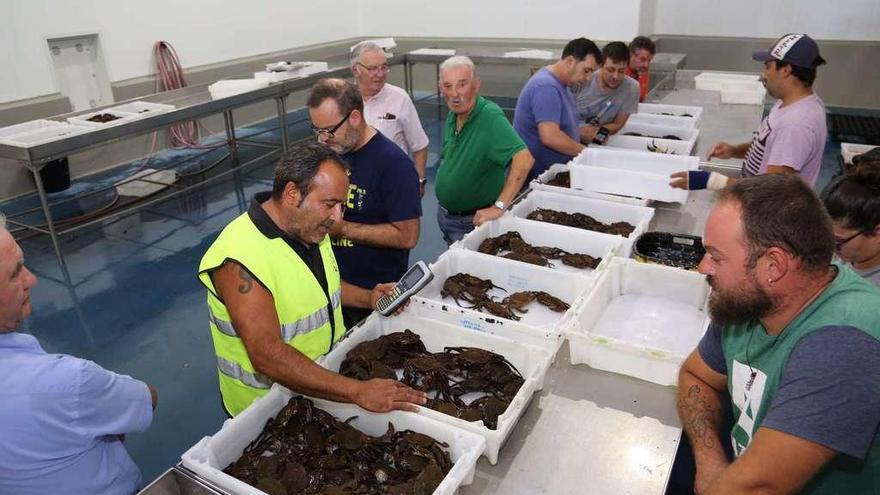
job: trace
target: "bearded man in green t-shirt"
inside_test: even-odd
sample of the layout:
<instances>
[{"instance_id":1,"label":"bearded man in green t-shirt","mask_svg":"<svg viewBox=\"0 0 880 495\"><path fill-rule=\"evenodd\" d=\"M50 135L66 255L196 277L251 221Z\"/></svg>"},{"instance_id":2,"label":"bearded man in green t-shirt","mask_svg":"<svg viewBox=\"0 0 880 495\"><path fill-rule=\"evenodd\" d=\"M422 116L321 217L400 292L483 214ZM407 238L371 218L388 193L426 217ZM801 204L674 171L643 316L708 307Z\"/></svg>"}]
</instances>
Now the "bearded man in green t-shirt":
<instances>
[{"instance_id":1,"label":"bearded man in green t-shirt","mask_svg":"<svg viewBox=\"0 0 880 495\"><path fill-rule=\"evenodd\" d=\"M880 493L880 444L877 440L880 406L880 292L847 267L831 264L834 242L830 219L817 196L801 178L791 175L768 175L745 179L722 191L707 221L703 242L707 252L699 267L713 289L708 305L713 321L696 350L686 359L679 374L678 405L680 418L693 450L696 468L695 493ZM725 452L724 443L731 444L732 460ZM732 419L732 426L725 426L724 417Z\"/></svg>"}]
</instances>

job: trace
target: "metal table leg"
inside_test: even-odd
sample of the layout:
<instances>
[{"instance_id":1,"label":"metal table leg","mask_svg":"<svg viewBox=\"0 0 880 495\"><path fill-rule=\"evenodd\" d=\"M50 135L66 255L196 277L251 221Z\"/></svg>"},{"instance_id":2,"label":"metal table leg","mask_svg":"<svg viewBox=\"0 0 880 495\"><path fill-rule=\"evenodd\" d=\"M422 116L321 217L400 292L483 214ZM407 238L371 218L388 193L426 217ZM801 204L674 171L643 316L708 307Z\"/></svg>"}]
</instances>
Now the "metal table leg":
<instances>
[{"instance_id":1,"label":"metal table leg","mask_svg":"<svg viewBox=\"0 0 880 495\"><path fill-rule=\"evenodd\" d=\"M30 168L34 177L42 209L46 220L49 233L54 250L66 285L72 290L73 286L69 271L63 256L51 213L43 182L38 170L31 165L27 168Z\"/></svg>"},{"instance_id":2,"label":"metal table leg","mask_svg":"<svg viewBox=\"0 0 880 495\"><path fill-rule=\"evenodd\" d=\"M238 146L235 135L235 130L233 117L231 109L223 112L225 128L227 137L227 144L229 148L232 159L232 164L234 168L238 167L240 163L238 151Z\"/></svg>"},{"instance_id":3,"label":"metal table leg","mask_svg":"<svg viewBox=\"0 0 880 495\"><path fill-rule=\"evenodd\" d=\"M412 75L411 70L411 65L408 61L404 63L404 78L405 88L411 99L413 99Z\"/></svg>"},{"instance_id":4,"label":"metal table leg","mask_svg":"<svg viewBox=\"0 0 880 495\"><path fill-rule=\"evenodd\" d=\"M278 117L280 128L280 132L282 148L283 151L287 151L289 147L289 141L287 121L286 95L276 98Z\"/></svg>"},{"instance_id":5,"label":"metal table leg","mask_svg":"<svg viewBox=\"0 0 880 495\"><path fill-rule=\"evenodd\" d=\"M32 171L37 189L42 209L45 217L49 235L51 240L65 285L71 298L71 302L90 346L93 350L96 344L89 325L86 320L81 308L75 288L63 255L46 194L43 182L38 169L29 163L28 168Z\"/></svg>"}]
</instances>

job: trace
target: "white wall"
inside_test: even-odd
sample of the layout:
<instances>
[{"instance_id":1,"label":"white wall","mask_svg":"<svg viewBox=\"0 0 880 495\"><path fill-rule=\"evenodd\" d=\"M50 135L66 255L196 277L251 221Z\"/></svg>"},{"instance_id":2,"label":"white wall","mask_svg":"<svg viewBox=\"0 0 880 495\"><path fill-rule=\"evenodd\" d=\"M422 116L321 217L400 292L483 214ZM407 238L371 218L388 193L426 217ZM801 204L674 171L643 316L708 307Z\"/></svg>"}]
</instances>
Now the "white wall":
<instances>
[{"instance_id":1,"label":"white wall","mask_svg":"<svg viewBox=\"0 0 880 495\"><path fill-rule=\"evenodd\" d=\"M408 36L483 38L538 38L567 40L582 36L597 40L629 40L638 33L641 0L561 0L543 1L513 0L451 0L427 2L414 2L410 0L364 0L361 8L363 35L372 36L385 35Z\"/></svg>"},{"instance_id":2,"label":"white wall","mask_svg":"<svg viewBox=\"0 0 880 495\"><path fill-rule=\"evenodd\" d=\"M549 0L447 0L443 2L414 2L410 0L342 0L331 3L302 0L188 0L0 0L0 99L0 103L57 93L45 38L99 32L110 81L117 81L153 74L152 43L161 39L171 42L178 50L185 68L350 37L379 35L480 38L541 38L567 40L580 35L599 40L628 40L637 34L658 34L773 38L790 31L804 31L821 40L861 40L880 41L880 0L743 0L736 2L708 2L704 0Z\"/></svg>"},{"instance_id":3,"label":"white wall","mask_svg":"<svg viewBox=\"0 0 880 495\"><path fill-rule=\"evenodd\" d=\"M880 41L880 0L744 0L723 2L699 0L659 0L657 8L653 33L660 35L714 36L733 37L774 38L790 32L804 32L820 40Z\"/></svg>"},{"instance_id":4,"label":"white wall","mask_svg":"<svg viewBox=\"0 0 880 495\"><path fill-rule=\"evenodd\" d=\"M360 0L339 0L331 3L302 0L212 0L0 0L0 67L0 103L49 94L58 91L53 75L45 39L85 33L99 33L109 79L116 81L153 74L152 45L157 40L169 41L178 51L183 67L190 67L357 36L360 22Z\"/></svg>"}]
</instances>

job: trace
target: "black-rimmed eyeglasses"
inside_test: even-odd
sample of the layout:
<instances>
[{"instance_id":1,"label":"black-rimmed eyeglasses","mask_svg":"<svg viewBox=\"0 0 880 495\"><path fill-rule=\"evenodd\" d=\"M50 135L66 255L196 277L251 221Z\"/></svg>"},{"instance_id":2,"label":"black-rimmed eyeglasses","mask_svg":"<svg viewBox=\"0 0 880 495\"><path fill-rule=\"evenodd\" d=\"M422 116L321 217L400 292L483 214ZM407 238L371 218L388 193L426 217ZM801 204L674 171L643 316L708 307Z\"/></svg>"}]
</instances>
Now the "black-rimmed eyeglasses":
<instances>
[{"instance_id":1,"label":"black-rimmed eyeglasses","mask_svg":"<svg viewBox=\"0 0 880 495\"><path fill-rule=\"evenodd\" d=\"M335 137L335 132L347 121L354 110L350 110L346 115L339 123L330 128L319 128L312 124L311 128L314 133L320 137L323 136L326 138L331 139Z\"/></svg>"},{"instance_id":2,"label":"black-rimmed eyeglasses","mask_svg":"<svg viewBox=\"0 0 880 495\"><path fill-rule=\"evenodd\" d=\"M861 235L872 231L874 229L870 228L869 229L865 229L856 233L851 236L844 239L835 239L834 241L835 249L839 251L845 244L857 237Z\"/></svg>"}]
</instances>

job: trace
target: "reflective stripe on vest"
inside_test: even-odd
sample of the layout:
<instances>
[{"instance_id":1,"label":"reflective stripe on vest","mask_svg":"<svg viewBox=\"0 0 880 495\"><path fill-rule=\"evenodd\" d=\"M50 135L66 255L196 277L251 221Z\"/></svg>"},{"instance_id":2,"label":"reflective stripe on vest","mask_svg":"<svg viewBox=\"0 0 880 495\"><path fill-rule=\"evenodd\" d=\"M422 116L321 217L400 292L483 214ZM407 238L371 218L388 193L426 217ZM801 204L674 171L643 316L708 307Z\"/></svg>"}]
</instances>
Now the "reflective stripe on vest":
<instances>
[{"instance_id":1,"label":"reflective stripe on vest","mask_svg":"<svg viewBox=\"0 0 880 495\"><path fill-rule=\"evenodd\" d=\"M317 311L294 322L281 325L281 336L283 341L287 342L299 335L307 333L322 327L330 322L329 313L325 306ZM222 320L214 314L209 306L209 319L216 327L220 332L228 336L239 338L231 322ZM341 289L333 293L330 298L332 306L334 310L341 304Z\"/></svg>"},{"instance_id":2,"label":"reflective stripe on vest","mask_svg":"<svg viewBox=\"0 0 880 495\"><path fill-rule=\"evenodd\" d=\"M270 388L273 382L262 374L256 373L251 373L243 370L239 364L233 362L217 356L218 369L222 373L227 376L238 380L251 387L261 389L266 389Z\"/></svg>"}]
</instances>

